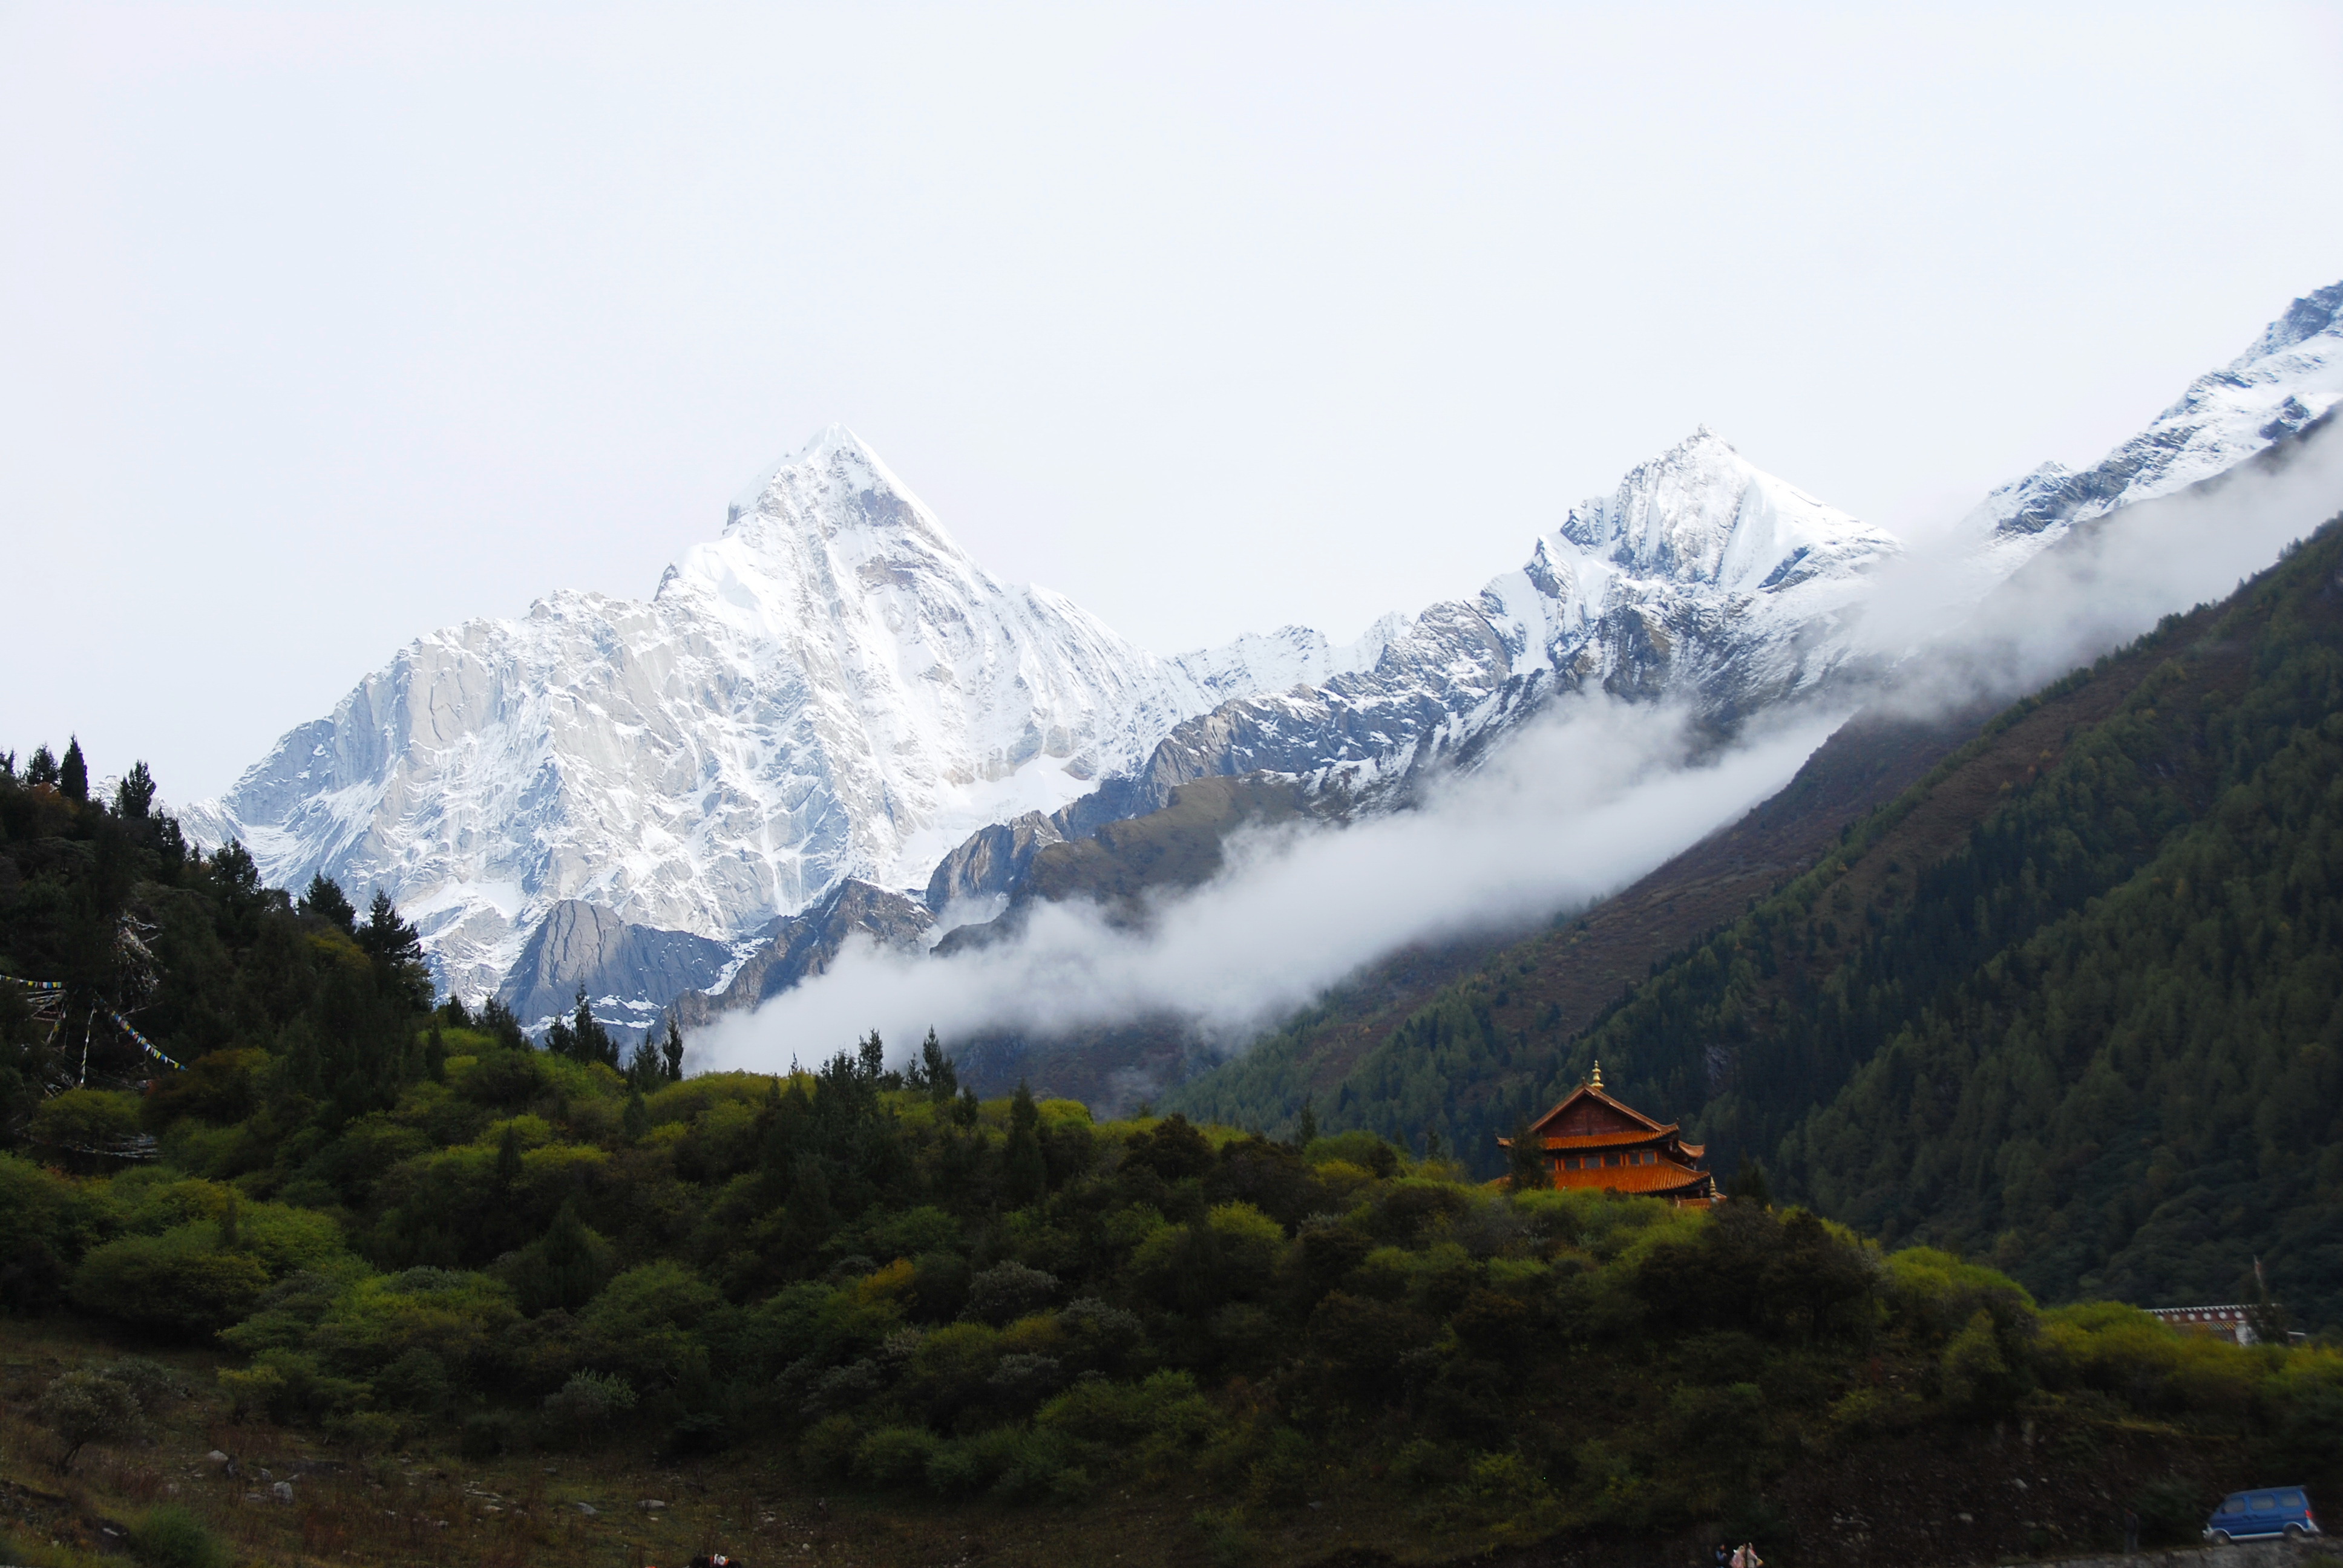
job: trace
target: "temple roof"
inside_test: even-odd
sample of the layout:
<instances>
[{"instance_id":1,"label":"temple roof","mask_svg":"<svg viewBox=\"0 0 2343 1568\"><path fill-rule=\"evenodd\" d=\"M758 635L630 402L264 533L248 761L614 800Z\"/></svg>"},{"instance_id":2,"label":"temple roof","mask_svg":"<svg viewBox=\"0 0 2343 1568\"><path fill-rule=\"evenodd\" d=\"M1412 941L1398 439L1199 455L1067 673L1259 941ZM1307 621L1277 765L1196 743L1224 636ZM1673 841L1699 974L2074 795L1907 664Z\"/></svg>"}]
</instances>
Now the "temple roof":
<instances>
[{"instance_id":1,"label":"temple roof","mask_svg":"<svg viewBox=\"0 0 2343 1568\"><path fill-rule=\"evenodd\" d=\"M1658 1137L1674 1131L1676 1124L1664 1124L1614 1100L1603 1091L1600 1064L1596 1063L1589 1081L1579 1086L1532 1125L1532 1132L1548 1139L1547 1147L1555 1147L1550 1140L1557 1135L1575 1141L1607 1136L1612 1140ZM1570 1131L1549 1133L1546 1130L1567 1121Z\"/></svg>"},{"instance_id":2,"label":"temple roof","mask_svg":"<svg viewBox=\"0 0 2343 1568\"><path fill-rule=\"evenodd\" d=\"M1655 1164L1625 1166L1582 1171L1558 1171L1554 1177L1556 1186L1614 1190L1622 1193L1644 1194L1704 1188L1710 1181L1709 1174L1664 1161Z\"/></svg>"},{"instance_id":3,"label":"temple roof","mask_svg":"<svg viewBox=\"0 0 2343 1568\"><path fill-rule=\"evenodd\" d=\"M1578 1136L1548 1135L1543 1138L1542 1146L1550 1151L1573 1151L1590 1148L1615 1148L1664 1141L1677 1130L1674 1123L1650 1131L1637 1129Z\"/></svg>"}]
</instances>

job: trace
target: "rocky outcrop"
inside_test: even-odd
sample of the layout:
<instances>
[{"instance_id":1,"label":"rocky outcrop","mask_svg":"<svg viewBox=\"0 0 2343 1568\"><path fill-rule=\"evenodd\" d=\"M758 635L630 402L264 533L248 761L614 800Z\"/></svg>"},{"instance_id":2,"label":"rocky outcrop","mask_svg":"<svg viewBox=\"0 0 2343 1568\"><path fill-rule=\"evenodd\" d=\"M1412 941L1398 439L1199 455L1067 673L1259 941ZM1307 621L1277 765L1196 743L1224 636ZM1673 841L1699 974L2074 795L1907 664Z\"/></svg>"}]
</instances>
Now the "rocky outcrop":
<instances>
[{"instance_id":1,"label":"rocky outcrop","mask_svg":"<svg viewBox=\"0 0 2343 1568\"><path fill-rule=\"evenodd\" d=\"M628 924L608 910L576 900L557 903L530 937L497 995L528 1029L535 1030L570 1011L582 987L599 1020L614 1030L637 1037L657 1018L659 1001L688 990L709 988L719 980L733 955L727 944L688 933Z\"/></svg>"},{"instance_id":2,"label":"rocky outcrop","mask_svg":"<svg viewBox=\"0 0 2343 1568\"><path fill-rule=\"evenodd\" d=\"M1066 838L1058 822L1035 811L1008 822L982 828L939 863L928 884L924 900L929 910L939 915L954 907L1003 900L1021 884L1037 855L1051 846L1064 842Z\"/></svg>"},{"instance_id":3,"label":"rocky outcrop","mask_svg":"<svg viewBox=\"0 0 2343 1568\"><path fill-rule=\"evenodd\" d=\"M934 921L925 906L910 897L850 878L806 912L778 921L766 943L740 966L721 993L688 990L675 1000L668 1013L688 1035L712 1023L727 1013L746 1010L809 977L823 972L850 941L860 935L886 947L906 949L917 946Z\"/></svg>"}]
</instances>

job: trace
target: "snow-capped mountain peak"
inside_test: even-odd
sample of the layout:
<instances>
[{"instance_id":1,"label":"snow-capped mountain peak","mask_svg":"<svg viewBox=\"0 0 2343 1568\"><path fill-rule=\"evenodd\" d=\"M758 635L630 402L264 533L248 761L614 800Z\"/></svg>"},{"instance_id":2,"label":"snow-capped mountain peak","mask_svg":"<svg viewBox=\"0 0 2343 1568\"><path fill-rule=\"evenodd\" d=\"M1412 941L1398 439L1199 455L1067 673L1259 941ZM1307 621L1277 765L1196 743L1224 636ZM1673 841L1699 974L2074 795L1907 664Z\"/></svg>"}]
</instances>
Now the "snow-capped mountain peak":
<instances>
[{"instance_id":1,"label":"snow-capped mountain peak","mask_svg":"<svg viewBox=\"0 0 2343 1568\"><path fill-rule=\"evenodd\" d=\"M762 477L715 540L685 551L648 601L557 592L516 620L479 620L420 638L353 690L331 716L293 730L223 799L187 814L201 839L243 839L272 883L297 886L321 871L359 894L381 886L417 920L447 986L474 998L494 988L549 910L568 900L596 905L632 926L732 941L807 905L850 875L894 888L922 883L932 865L978 827L1070 801L1101 774L1131 768L1176 724L1230 698L1324 678L1360 657L1300 628L1172 660L1138 650L1059 594L997 580L960 551L933 515L851 431L834 426Z\"/></svg>"},{"instance_id":2,"label":"snow-capped mountain peak","mask_svg":"<svg viewBox=\"0 0 2343 1568\"><path fill-rule=\"evenodd\" d=\"M2228 469L2313 422L2343 400L2343 282L2298 298L2231 363L2199 377L2144 430L2109 453L2097 466L2078 472L2050 462L1992 492L1964 521L1993 558L1987 574L1996 581L2078 523L2174 491Z\"/></svg>"},{"instance_id":3,"label":"snow-capped mountain peak","mask_svg":"<svg viewBox=\"0 0 2343 1568\"><path fill-rule=\"evenodd\" d=\"M1704 424L1684 441L1630 470L1612 495L1590 499L1571 509L1558 532L1559 542L1634 575L1711 585L1732 593L1756 593L1807 568L1868 557L1896 548L1893 538L1754 466Z\"/></svg>"}]
</instances>

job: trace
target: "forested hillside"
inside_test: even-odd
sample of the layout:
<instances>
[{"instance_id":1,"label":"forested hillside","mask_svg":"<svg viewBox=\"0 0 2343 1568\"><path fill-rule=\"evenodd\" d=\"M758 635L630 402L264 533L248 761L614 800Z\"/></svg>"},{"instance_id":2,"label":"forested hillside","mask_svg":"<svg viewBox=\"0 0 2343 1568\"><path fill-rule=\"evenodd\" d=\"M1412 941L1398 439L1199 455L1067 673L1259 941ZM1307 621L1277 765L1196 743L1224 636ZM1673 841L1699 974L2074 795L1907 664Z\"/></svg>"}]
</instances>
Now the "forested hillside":
<instances>
[{"instance_id":1,"label":"forested hillside","mask_svg":"<svg viewBox=\"0 0 2343 1568\"><path fill-rule=\"evenodd\" d=\"M75 1495L38 1491L95 1445L102 1495L191 1509L141 1531L232 1529L256 1557L332 1551L362 1562L589 1562L710 1539L448 1488L360 1538L347 1523L422 1486L426 1462L541 1493L559 1455L631 1499L630 1468L718 1467L769 1504L712 1510L694 1529L753 1532L755 1513L863 1509L884 1560L940 1560L979 1526L1013 1543L1111 1513L1135 1562L1316 1561L1364 1541L1413 1561L1558 1535L1609 1563L1674 1561L1696 1531L1761 1534L1783 1564L1969 1556L2107 1540L2127 1502L2174 1535L2242 1462L2343 1482L2343 1363L2328 1349L2257 1352L2177 1336L2126 1308L2041 1309L2000 1273L1924 1247L1888 1252L1808 1213L1742 1200L1714 1213L1585 1193L1511 1192L1358 1131L1282 1141L1172 1118L1097 1123L1079 1103L971 1095L932 1039L898 1067L875 1039L808 1073L679 1077L679 1052L620 1054L584 1010L538 1050L505 1013L431 1005L408 927L386 900L360 916L330 881L295 898L258 886L241 850L190 854L139 769L100 801L77 749L0 770L0 970L9 1000L0 1265L0 1484L66 1522ZM216 1442L332 1451L349 1469L273 1513L199 1456ZM1882 1503L1851 1532L1843 1498L1854 1489ZM2014 1509L2016 1465L2041 1496ZM2039 1447L1996 1442L2016 1418Z\"/></svg>"},{"instance_id":2,"label":"forested hillside","mask_svg":"<svg viewBox=\"0 0 2343 1568\"><path fill-rule=\"evenodd\" d=\"M2332 526L2223 604L2169 619L2142 642L2013 708L1906 795L1852 829L1836 854L1664 965L1567 1044L1513 1001L1544 963L1568 963L1567 934L1513 952L1435 999L1318 1103L1322 1121L1420 1139L1428 1130L1493 1167L1494 1137L1566 1091L1598 1057L1624 1099L1699 1129L1724 1160L1763 1159L1777 1186L1864 1230L1989 1255L2052 1300L2102 1294L2156 1303L2239 1296L2259 1256L2276 1292L2310 1324L2343 1322L2343 539ZM1292 1111L1290 1098L1220 1109L1272 1126Z\"/></svg>"}]
</instances>

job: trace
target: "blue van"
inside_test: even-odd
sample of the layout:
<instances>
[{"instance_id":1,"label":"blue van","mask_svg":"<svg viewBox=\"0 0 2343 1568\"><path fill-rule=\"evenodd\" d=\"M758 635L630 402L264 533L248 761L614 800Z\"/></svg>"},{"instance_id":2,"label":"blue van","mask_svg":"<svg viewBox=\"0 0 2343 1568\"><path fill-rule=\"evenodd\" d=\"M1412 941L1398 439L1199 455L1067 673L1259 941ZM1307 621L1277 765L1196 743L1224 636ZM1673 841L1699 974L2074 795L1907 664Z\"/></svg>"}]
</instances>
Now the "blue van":
<instances>
[{"instance_id":1,"label":"blue van","mask_svg":"<svg viewBox=\"0 0 2343 1568\"><path fill-rule=\"evenodd\" d=\"M2284 1536L2293 1540L2321 1534L2303 1487L2292 1486L2234 1493L2224 1499L2203 1532L2204 1539L2217 1544L2237 1540Z\"/></svg>"}]
</instances>

